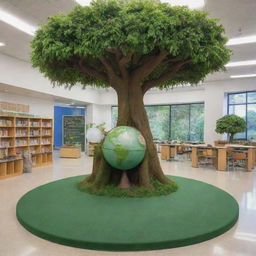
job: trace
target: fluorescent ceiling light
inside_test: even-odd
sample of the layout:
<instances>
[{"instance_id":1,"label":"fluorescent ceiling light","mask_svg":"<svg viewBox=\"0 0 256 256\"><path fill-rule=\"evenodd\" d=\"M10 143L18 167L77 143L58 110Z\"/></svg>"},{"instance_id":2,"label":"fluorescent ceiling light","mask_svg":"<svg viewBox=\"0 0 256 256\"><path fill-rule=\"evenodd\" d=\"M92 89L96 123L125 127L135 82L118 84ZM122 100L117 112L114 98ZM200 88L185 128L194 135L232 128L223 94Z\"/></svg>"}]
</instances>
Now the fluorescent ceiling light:
<instances>
[{"instance_id":1,"label":"fluorescent ceiling light","mask_svg":"<svg viewBox=\"0 0 256 256\"><path fill-rule=\"evenodd\" d=\"M252 35L254 36L249 36L243 37L233 38L228 41L226 45L228 46L235 45L245 44L252 43L256 43L256 35Z\"/></svg>"},{"instance_id":2,"label":"fluorescent ceiling light","mask_svg":"<svg viewBox=\"0 0 256 256\"><path fill-rule=\"evenodd\" d=\"M185 5L192 9L196 9L201 8L205 5L205 0L159 0L163 3L168 3L172 5L173 6L183 6Z\"/></svg>"},{"instance_id":3,"label":"fluorescent ceiling light","mask_svg":"<svg viewBox=\"0 0 256 256\"><path fill-rule=\"evenodd\" d=\"M227 67L232 67L241 66L256 65L256 60L248 60L250 61L245 61L231 62L225 65Z\"/></svg>"},{"instance_id":4,"label":"fluorescent ceiling light","mask_svg":"<svg viewBox=\"0 0 256 256\"><path fill-rule=\"evenodd\" d=\"M3 46L5 46L5 43L1 42L0 43L0 47Z\"/></svg>"},{"instance_id":5,"label":"fluorescent ceiling light","mask_svg":"<svg viewBox=\"0 0 256 256\"><path fill-rule=\"evenodd\" d=\"M75 0L76 2L82 6L86 6L90 5L91 0Z\"/></svg>"},{"instance_id":6,"label":"fluorescent ceiling light","mask_svg":"<svg viewBox=\"0 0 256 256\"><path fill-rule=\"evenodd\" d=\"M256 74L245 74L243 75L231 75L230 78L243 78L252 77L256 77Z\"/></svg>"},{"instance_id":7,"label":"fluorescent ceiling light","mask_svg":"<svg viewBox=\"0 0 256 256\"><path fill-rule=\"evenodd\" d=\"M31 25L30 25L22 20L5 11L1 9L0 10L0 21L2 21L24 32L30 35L34 36L35 32L37 28Z\"/></svg>"}]
</instances>

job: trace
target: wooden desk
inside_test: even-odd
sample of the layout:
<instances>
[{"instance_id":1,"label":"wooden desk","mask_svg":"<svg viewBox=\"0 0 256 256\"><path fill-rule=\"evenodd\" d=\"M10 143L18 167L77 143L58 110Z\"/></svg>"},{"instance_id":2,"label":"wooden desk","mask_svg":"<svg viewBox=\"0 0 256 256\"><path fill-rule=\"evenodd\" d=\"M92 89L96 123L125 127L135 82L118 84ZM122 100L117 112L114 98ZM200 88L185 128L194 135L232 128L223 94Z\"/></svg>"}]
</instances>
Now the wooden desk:
<instances>
[{"instance_id":1,"label":"wooden desk","mask_svg":"<svg viewBox=\"0 0 256 256\"><path fill-rule=\"evenodd\" d=\"M161 159L164 160L169 160L170 158L174 158L177 154L177 149L175 144L161 144Z\"/></svg>"},{"instance_id":2,"label":"wooden desk","mask_svg":"<svg viewBox=\"0 0 256 256\"><path fill-rule=\"evenodd\" d=\"M255 164L256 146L250 146L234 144L226 144L226 147L229 148L235 148L235 149L239 148L247 150L247 171L252 171L254 168Z\"/></svg>"},{"instance_id":3,"label":"wooden desk","mask_svg":"<svg viewBox=\"0 0 256 256\"><path fill-rule=\"evenodd\" d=\"M252 171L254 167L256 159L255 160L256 151L256 147L254 146L249 146L233 144L228 144L223 147L207 147L207 145L192 145L192 167L197 168L198 166L198 149L205 149L209 148L218 150L217 151L217 170L222 171L226 171L227 169L227 149L230 148L239 148L246 149L247 151L247 171Z\"/></svg>"},{"instance_id":4,"label":"wooden desk","mask_svg":"<svg viewBox=\"0 0 256 256\"><path fill-rule=\"evenodd\" d=\"M81 156L81 147L79 146L64 146L60 147L60 157L65 158L80 158Z\"/></svg>"},{"instance_id":5,"label":"wooden desk","mask_svg":"<svg viewBox=\"0 0 256 256\"><path fill-rule=\"evenodd\" d=\"M206 145L192 145L192 167L197 168L198 168L198 150L201 149L216 149L217 151L217 170L224 171L226 171L226 158L227 148L225 147L209 147Z\"/></svg>"}]
</instances>

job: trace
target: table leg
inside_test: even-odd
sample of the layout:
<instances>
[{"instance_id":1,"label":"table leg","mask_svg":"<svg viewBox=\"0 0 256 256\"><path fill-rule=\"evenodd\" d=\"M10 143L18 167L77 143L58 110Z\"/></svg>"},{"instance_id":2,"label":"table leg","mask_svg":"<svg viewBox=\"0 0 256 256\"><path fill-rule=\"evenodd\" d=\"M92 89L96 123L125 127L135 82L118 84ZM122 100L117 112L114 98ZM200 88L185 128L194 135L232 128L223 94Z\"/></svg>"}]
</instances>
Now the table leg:
<instances>
[{"instance_id":1,"label":"table leg","mask_svg":"<svg viewBox=\"0 0 256 256\"><path fill-rule=\"evenodd\" d=\"M247 167L247 171L252 171L252 170L254 167L254 155L253 157L254 153L254 150L251 148L248 149L248 154Z\"/></svg>"},{"instance_id":2,"label":"table leg","mask_svg":"<svg viewBox=\"0 0 256 256\"><path fill-rule=\"evenodd\" d=\"M224 148L220 148L222 149L218 149L218 165L217 169L220 171L226 171L227 167L226 165L227 159L226 160L227 150Z\"/></svg>"},{"instance_id":3,"label":"table leg","mask_svg":"<svg viewBox=\"0 0 256 256\"><path fill-rule=\"evenodd\" d=\"M192 147L192 167L197 168L198 168L198 149L196 147Z\"/></svg>"},{"instance_id":4,"label":"table leg","mask_svg":"<svg viewBox=\"0 0 256 256\"><path fill-rule=\"evenodd\" d=\"M175 158L177 154L177 150L176 146L171 146L170 148L170 152L171 158Z\"/></svg>"}]
</instances>

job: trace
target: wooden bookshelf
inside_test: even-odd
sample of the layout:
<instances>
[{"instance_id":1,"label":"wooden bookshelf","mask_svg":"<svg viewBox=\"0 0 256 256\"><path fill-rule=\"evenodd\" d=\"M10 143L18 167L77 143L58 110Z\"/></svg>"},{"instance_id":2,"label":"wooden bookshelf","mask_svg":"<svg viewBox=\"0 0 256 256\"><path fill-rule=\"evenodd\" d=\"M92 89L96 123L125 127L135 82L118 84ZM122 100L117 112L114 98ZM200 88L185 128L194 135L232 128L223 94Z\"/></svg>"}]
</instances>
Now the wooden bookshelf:
<instances>
[{"instance_id":1,"label":"wooden bookshelf","mask_svg":"<svg viewBox=\"0 0 256 256\"><path fill-rule=\"evenodd\" d=\"M0 179L6 178L22 174L22 170L20 171L21 164L17 164L22 162L22 169L23 167L23 161L20 157L24 151L28 151L29 150L32 155L33 167L37 167L50 164L52 163L53 139L53 123L52 119L48 118L31 117L17 116L10 116L0 115ZM9 160L3 160L7 158ZM19 160L17 163L17 158Z\"/></svg>"},{"instance_id":2,"label":"wooden bookshelf","mask_svg":"<svg viewBox=\"0 0 256 256\"><path fill-rule=\"evenodd\" d=\"M23 159L21 158L14 158L16 159L4 160L0 160L0 179L4 179L20 175L23 173Z\"/></svg>"}]
</instances>

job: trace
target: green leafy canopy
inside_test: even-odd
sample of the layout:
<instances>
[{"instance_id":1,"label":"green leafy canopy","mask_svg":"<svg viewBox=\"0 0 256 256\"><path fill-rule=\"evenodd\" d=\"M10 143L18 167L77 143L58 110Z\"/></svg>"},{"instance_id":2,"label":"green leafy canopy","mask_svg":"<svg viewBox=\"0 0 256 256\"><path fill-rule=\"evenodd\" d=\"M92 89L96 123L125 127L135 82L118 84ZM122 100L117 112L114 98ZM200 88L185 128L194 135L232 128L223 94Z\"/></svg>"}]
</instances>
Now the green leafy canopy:
<instances>
[{"instance_id":1,"label":"green leafy canopy","mask_svg":"<svg viewBox=\"0 0 256 256\"><path fill-rule=\"evenodd\" d=\"M218 24L218 20L208 18L206 12L195 10L190 10L186 7L174 7L168 4L153 0L94 0L90 6L77 6L68 14L60 14L49 18L48 23L41 26L38 30L32 42L32 51L31 58L33 67L38 67L40 71L55 84L60 85L72 86L79 82L83 85L92 85L100 87L109 87L112 83L107 79L100 78L109 76L108 71L102 63L101 57L105 57L111 64L116 74L120 76L121 72L116 62L117 58L112 54L116 49L122 57L131 54L131 58L125 63L125 67L130 74L139 67L147 60L145 57L154 55L163 50L168 52L167 57L148 74L144 77L141 83L160 78L164 73L173 68L172 64L179 61L187 61L173 78L162 79L156 86L163 88L167 88L176 84L187 83L195 84L204 79L207 74L224 69L224 65L229 61L231 51L224 46L227 40L224 36L224 27ZM81 69L82 64L85 68Z\"/></svg>"},{"instance_id":2,"label":"green leafy canopy","mask_svg":"<svg viewBox=\"0 0 256 256\"><path fill-rule=\"evenodd\" d=\"M237 133L242 132L246 129L246 123L244 119L236 115L232 114L230 115L226 115L221 118L217 120L216 124L216 128L215 130L216 132L221 134L225 133L229 134L233 134L233 135Z\"/></svg>"}]
</instances>

